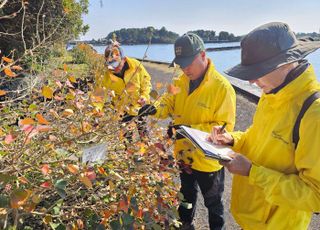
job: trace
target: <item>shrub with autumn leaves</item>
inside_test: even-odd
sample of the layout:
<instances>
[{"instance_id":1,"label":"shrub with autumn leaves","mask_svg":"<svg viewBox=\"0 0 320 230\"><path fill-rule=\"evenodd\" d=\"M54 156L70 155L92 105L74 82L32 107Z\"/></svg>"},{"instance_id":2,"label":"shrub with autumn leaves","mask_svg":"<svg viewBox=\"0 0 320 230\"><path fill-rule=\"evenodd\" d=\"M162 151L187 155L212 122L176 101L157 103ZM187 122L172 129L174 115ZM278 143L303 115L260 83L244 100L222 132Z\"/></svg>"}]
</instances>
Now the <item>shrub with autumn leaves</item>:
<instances>
[{"instance_id":1,"label":"shrub with autumn leaves","mask_svg":"<svg viewBox=\"0 0 320 230\"><path fill-rule=\"evenodd\" d=\"M171 155L172 141L163 136L163 129L152 119L147 119L148 135L140 139L135 121L120 124L119 119L121 111L115 111L111 105L113 94L102 88L95 88L93 80L100 72L104 62L92 50L83 46L78 49L93 58L88 60L89 71L82 79L75 76L73 71L76 65L56 61L56 68L47 68L44 73L38 73L39 80L26 96L17 100L7 96L0 106L0 229L22 229L166 229L170 229L173 225L177 225L178 185L175 177L179 172ZM106 149L105 160L94 163L82 162L83 149L103 143ZM2 57L0 68L3 78L14 78L24 70L8 57ZM133 143L128 143L124 136L127 131L133 132ZM0 97L10 93L0 89ZM153 90L153 96L156 101L158 94ZM170 86L168 90L177 91Z\"/></svg>"}]
</instances>

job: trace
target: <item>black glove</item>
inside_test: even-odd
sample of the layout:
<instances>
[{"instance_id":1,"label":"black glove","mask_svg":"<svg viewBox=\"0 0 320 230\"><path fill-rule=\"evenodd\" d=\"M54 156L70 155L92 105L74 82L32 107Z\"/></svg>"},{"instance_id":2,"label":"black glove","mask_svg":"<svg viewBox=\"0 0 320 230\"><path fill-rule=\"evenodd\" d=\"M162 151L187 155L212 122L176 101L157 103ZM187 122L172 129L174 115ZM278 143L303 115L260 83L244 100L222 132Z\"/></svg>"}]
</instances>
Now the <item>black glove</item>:
<instances>
[{"instance_id":1,"label":"black glove","mask_svg":"<svg viewBox=\"0 0 320 230\"><path fill-rule=\"evenodd\" d=\"M138 114L138 116L142 117L145 116L152 115L156 114L157 110L156 110L155 106L148 104L147 104L143 106L139 109Z\"/></svg>"},{"instance_id":2,"label":"black glove","mask_svg":"<svg viewBox=\"0 0 320 230\"><path fill-rule=\"evenodd\" d=\"M179 130L181 125L169 125L167 130L167 134L169 138L173 138L174 137L174 133L173 128L175 131L175 139L178 140L183 138L185 137L178 132L177 133L178 128Z\"/></svg>"}]
</instances>

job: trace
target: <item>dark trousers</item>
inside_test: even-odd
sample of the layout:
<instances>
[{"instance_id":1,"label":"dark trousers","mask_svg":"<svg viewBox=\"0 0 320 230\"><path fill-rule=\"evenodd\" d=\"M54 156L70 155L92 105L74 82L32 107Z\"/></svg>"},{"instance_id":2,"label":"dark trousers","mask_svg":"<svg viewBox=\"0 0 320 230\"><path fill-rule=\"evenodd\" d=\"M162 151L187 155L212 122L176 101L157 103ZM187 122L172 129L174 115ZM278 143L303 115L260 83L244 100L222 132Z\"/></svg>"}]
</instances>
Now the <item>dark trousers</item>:
<instances>
[{"instance_id":1,"label":"dark trousers","mask_svg":"<svg viewBox=\"0 0 320 230\"><path fill-rule=\"evenodd\" d=\"M208 213L210 229L225 229L224 214L223 216L224 210L222 200L222 196L224 189L224 167L220 170L215 172L203 172L197 171L192 169L192 173L188 173L183 170L180 174L181 186L180 192L184 195L184 202L192 203L192 208L188 209L181 204L178 209L180 218L182 222L191 223L194 216L197 198L197 184L200 189L204 199L204 203L208 210Z\"/></svg>"}]
</instances>

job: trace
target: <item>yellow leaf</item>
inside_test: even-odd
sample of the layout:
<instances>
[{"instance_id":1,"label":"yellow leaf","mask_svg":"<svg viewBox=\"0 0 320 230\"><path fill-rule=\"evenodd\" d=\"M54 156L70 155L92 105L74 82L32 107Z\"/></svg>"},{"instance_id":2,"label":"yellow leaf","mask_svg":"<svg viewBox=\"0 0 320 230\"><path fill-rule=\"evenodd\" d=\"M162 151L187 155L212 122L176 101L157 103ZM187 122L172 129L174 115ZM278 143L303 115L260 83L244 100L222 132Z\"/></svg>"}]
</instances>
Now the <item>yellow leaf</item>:
<instances>
[{"instance_id":1,"label":"yellow leaf","mask_svg":"<svg viewBox=\"0 0 320 230\"><path fill-rule=\"evenodd\" d=\"M10 68L5 68L4 71L5 74L10 77L14 77L17 75L13 72L12 72Z\"/></svg>"},{"instance_id":2,"label":"yellow leaf","mask_svg":"<svg viewBox=\"0 0 320 230\"><path fill-rule=\"evenodd\" d=\"M86 133L90 131L92 128L92 126L90 125L91 124L85 121L84 122L83 120L82 125L83 132L87 132Z\"/></svg>"},{"instance_id":3,"label":"yellow leaf","mask_svg":"<svg viewBox=\"0 0 320 230\"><path fill-rule=\"evenodd\" d=\"M128 85L127 83L126 88L127 92L134 92L136 88L135 84L131 83L133 82L128 82Z\"/></svg>"},{"instance_id":4,"label":"yellow leaf","mask_svg":"<svg viewBox=\"0 0 320 230\"><path fill-rule=\"evenodd\" d=\"M156 85L156 87L158 90L162 88L163 86L164 85L160 82L157 82Z\"/></svg>"},{"instance_id":5,"label":"yellow leaf","mask_svg":"<svg viewBox=\"0 0 320 230\"><path fill-rule=\"evenodd\" d=\"M150 95L150 97L156 100L159 96L158 92L155 90L151 90Z\"/></svg>"},{"instance_id":6,"label":"yellow leaf","mask_svg":"<svg viewBox=\"0 0 320 230\"><path fill-rule=\"evenodd\" d=\"M18 177L18 179L21 183L26 184L28 184L29 181L24 177L22 176L20 177Z\"/></svg>"},{"instance_id":7,"label":"yellow leaf","mask_svg":"<svg viewBox=\"0 0 320 230\"><path fill-rule=\"evenodd\" d=\"M69 164L68 163L67 167L69 171L73 174L77 174L79 170L79 169L77 165Z\"/></svg>"},{"instance_id":8,"label":"yellow leaf","mask_svg":"<svg viewBox=\"0 0 320 230\"><path fill-rule=\"evenodd\" d=\"M66 96L66 100L71 100L75 99L76 94L75 93L71 91L72 92L69 92Z\"/></svg>"},{"instance_id":9,"label":"yellow leaf","mask_svg":"<svg viewBox=\"0 0 320 230\"><path fill-rule=\"evenodd\" d=\"M20 189L22 190L17 190L12 193L10 199L10 203L12 208L18 208L22 206L27 200L29 197L31 193L31 192L27 190L24 190Z\"/></svg>"},{"instance_id":10,"label":"yellow leaf","mask_svg":"<svg viewBox=\"0 0 320 230\"><path fill-rule=\"evenodd\" d=\"M6 95L6 91L2 90L0 90L0 96Z\"/></svg>"},{"instance_id":11,"label":"yellow leaf","mask_svg":"<svg viewBox=\"0 0 320 230\"><path fill-rule=\"evenodd\" d=\"M36 204L40 203L41 201L41 196L39 194L35 194L32 198L32 202Z\"/></svg>"},{"instance_id":12,"label":"yellow leaf","mask_svg":"<svg viewBox=\"0 0 320 230\"><path fill-rule=\"evenodd\" d=\"M2 56L4 57L2 57L3 61L4 61L8 63L12 63L13 61L13 60L7 57Z\"/></svg>"},{"instance_id":13,"label":"yellow leaf","mask_svg":"<svg viewBox=\"0 0 320 230\"><path fill-rule=\"evenodd\" d=\"M167 88L168 92L171 94L175 95L179 93L180 93L181 89L180 88L173 85L174 84L169 84Z\"/></svg>"},{"instance_id":14,"label":"yellow leaf","mask_svg":"<svg viewBox=\"0 0 320 230\"><path fill-rule=\"evenodd\" d=\"M14 65L10 68L12 69L20 71L24 69L20 66L18 65Z\"/></svg>"},{"instance_id":15,"label":"yellow leaf","mask_svg":"<svg viewBox=\"0 0 320 230\"><path fill-rule=\"evenodd\" d=\"M42 95L46 98L51 99L53 96L53 91L50 87L46 86L43 86L42 91Z\"/></svg>"},{"instance_id":16,"label":"yellow leaf","mask_svg":"<svg viewBox=\"0 0 320 230\"><path fill-rule=\"evenodd\" d=\"M26 118L22 120L21 119L19 123L22 125L30 125L35 123L35 121L31 118Z\"/></svg>"},{"instance_id":17,"label":"yellow leaf","mask_svg":"<svg viewBox=\"0 0 320 230\"><path fill-rule=\"evenodd\" d=\"M73 76L69 76L69 81L73 83L77 83L77 81L75 77Z\"/></svg>"},{"instance_id":18,"label":"yellow leaf","mask_svg":"<svg viewBox=\"0 0 320 230\"><path fill-rule=\"evenodd\" d=\"M64 62L63 66L64 72L67 72L68 68L68 67Z\"/></svg>"},{"instance_id":19,"label":"yellow leaf","mask_svg":"<svg viewBox=\"0 0 320 230\"><path fill-rule=\"evenodd\" d=\"M50 123L40 114L36 114L36 117L39 123L42 124L47 125Z\"/></svg>"},{"instance_id":20,"label":"yellow leaf","mask_svg":"<svg viewBox=\"0 0 320 230\"><path fill-rule=\"evenodd\" d=\"M66 7L65 6L64 11L67 15L70 11L70 9Z\"/></svg>"},{"instance_id":21,"label":"yellow leaf","mask_svg":"<svg viewBox=\"0 0 320 230\"><path fill-rule=\"evenodd\" d=\"M74 114L73 110L71 109L65 109L63 113L63 116L70 116Z\"/></svg>"},{"instance_id":22,"label":"yellow leaf","mask_svg":"<svg viewBox=\"0 0 320 230\"><path fill-rule=\"evenodd\" d=\"M57 119L59 119L60 118L58 114L55 110L51 109L49 111L51 115L55 117Z\"/></svg>"},{"instance_id":23,"label":"yellow leaf","mask_svg":"<svg viewBox=\"0 0 320 230\"><path fill-rule=\"evenodd\" d=\"M80 180L86 187L91 189L92 187L92 183L89 178L82 173L81 174L79 177Z\"/></svg>"},{"instance_id":24,"label":"yellow leaf","mask_svg":"<svg viewBox=\"0 0 320 230\"><path fill-rule=\"evenodd\" d=\"M50 215L46 215L43 219L43 222L46 224L50 224L48 223L52 222L52 217Z\"/></svg>"},{"instance_id":25,"label":"yellow leaf","mask_svg":"<svg viewBox=\"0 0 320 230\"><path fill-rule=\"evenodd\" d=\"M7 209L5 208L0 208L0 216L5 216L7 213Z\"/></svg>"},{"instance_id":26,"label":"yellow leaf","mask_svg":"<svg viewBox=\"0 0 320 230\"><path fill-rule=\"evenodd\" d=\"M110 180L109 181L109 191L114 191L115 186L113 182Z\"/></svg>"},{"instance_id":27,"label":"yellow leaf","mask_svg":"<svg viewBox=\"0 0 320 230\"><path fill-rule=\"evenodd\" d=\"M96 88L92 94L92 100L95 102L104 102L105 94L105 90L102 88L98 88L100 87Z\"/></svg>"}]
</instances>

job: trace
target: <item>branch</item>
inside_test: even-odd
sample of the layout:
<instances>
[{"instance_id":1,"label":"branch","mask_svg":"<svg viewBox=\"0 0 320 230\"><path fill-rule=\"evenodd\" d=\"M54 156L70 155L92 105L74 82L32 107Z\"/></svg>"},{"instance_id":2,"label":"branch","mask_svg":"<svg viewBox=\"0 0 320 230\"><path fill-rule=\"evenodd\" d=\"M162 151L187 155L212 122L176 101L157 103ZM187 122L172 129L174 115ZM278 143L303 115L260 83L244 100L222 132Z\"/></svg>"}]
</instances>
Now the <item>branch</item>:
<instances>
[{"instance_id":1,"label":"branch","mask_svg":"<svg viewBox=\"0 0 320 230\"><path fill-rule=\"evenodd\" d=\"M8 0L4 0L1 4L0 2L0 9L3 8L5 4L6 4Z\"/></svg>"}]
</instances>

